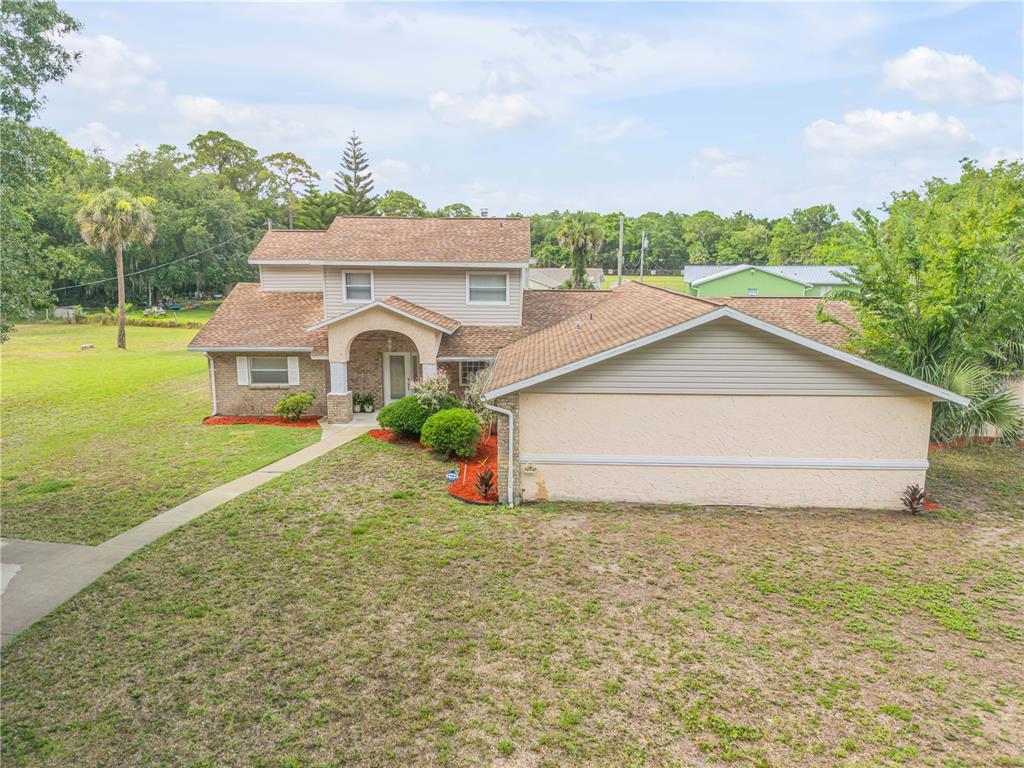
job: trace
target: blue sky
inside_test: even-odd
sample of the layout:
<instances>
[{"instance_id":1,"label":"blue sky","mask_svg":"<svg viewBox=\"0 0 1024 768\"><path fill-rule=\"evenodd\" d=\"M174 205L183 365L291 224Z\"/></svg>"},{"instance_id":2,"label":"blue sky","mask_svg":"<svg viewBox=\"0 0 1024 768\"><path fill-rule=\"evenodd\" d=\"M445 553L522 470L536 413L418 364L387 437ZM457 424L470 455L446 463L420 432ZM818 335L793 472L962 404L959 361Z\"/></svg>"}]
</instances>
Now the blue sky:
<instances>
[{"instance_id":1,"label":"blue sky","mask_svg":"<svg viewBox=\"0 0 1024 768\"><path fill-rule=\"evenodd\" d=\"M1021 155L1024 127L1021 74L1024 51L1024 4L873 3L559 4L462 4L69 3L64 6L85 25L71 45L83 51L83 61L71 78L47 89L48 105L40 120L82 148L98 147L119 159L136 144L151 148L165 142L183 147L197 132L220 129L266 153L293 150L320 171L327 189L349 132L359 133L370 156L379 191L399 187L436 206L459 201L495 214L559 209L716 211L778 216L798 207L833 201L844 214L857 207L877 207L894 190L911 188L933 175L954 176L959 158L969 156L987 164Z\"/></svg>"}]
</instances>

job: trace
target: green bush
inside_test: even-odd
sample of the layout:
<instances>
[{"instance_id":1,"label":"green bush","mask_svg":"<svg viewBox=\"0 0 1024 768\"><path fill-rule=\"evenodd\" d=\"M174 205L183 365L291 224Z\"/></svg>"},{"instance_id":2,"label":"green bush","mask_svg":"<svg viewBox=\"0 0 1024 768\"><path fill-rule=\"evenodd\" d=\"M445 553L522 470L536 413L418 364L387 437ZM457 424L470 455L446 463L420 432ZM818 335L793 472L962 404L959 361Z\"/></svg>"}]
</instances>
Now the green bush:
<instances>
[{"instance_id":1,"label":"green bush","mask_svg":"<svg viewBox=\"0 0 1024 768\"><path fill-rule=\"evenodd\" d=\"M456 455L462 457L473 456L481 436L481 426L476 416L472 411L462 408L453 408L439 411L428 418L422 428L421 443L435 452L447 456Z\"/></svg>"},{"instance_id":2,"label":"green bush","mask_svg":"<svg viewBox=\"0 0 1024 768\"><path fill-rule=\"evenodd\" d=\"M277 405L274 410L275 414L282 416L289 421L296 421L309 410L315 399L314 393L308 392L300 392L285 396Z\"/></svg>"},{"instance_id":3,"label":"green bush","mask_svg":"<svg viewBox=\"0 0 1024 768\"><path fill-rule=\"evenodd\" d=\"M379 411L378 420L380 426L389 429L398 434L408 437L419 438L423 427L430 414L414 395L409 395L385 406Z\"/></svg>"}]
</instances>

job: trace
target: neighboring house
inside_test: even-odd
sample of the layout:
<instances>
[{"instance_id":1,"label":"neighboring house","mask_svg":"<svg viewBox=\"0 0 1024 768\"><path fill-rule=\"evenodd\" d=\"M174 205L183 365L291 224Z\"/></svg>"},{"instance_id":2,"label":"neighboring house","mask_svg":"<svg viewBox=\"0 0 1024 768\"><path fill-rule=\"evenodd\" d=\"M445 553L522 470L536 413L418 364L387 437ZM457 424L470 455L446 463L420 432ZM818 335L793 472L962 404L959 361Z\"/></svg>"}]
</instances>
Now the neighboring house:
<instances>
[{"instance_id":1,"label":"neighboring house","mask_svg":"<svg viewBox=\"0 0 1024 768\"><path fill-rule=\"evenodd\" d=\"M822 296L832 289L850 285L843 279L852 276L852 268L848 266L763 266L740 264L736 265L689 265L684 268L684 278L692 295L703 297L765 297Z\"/></svg>"},{"instance_id":2,"label":"neighboring house","mask_svg":"<svg viewBox=\"0 0 1024 768\"><path fill-rule=\"evenodd\" d=\"M544 268L530 267L528 271L528 289L535 290L541 290L562 289L571 278L573 271L569 268ZM589 279L594 288L600 290L602 285L603 273L600 268L588 268L586 272Z\"/></svg>"},{"instance_id":3,"label":"neighboring house","mask_svg":"<svg viewBox=\"0 0 1024 768\"><path fill-rule=\"evenodd\" d=\"M816 298L706 300L630 281L611 291L525 290L530 248L528 219L423 219L348 217L336 219L327 231L268 231L249 258L260 270L260 284L238 284L189 346L208 356L214 414L266 415L288 391L313 391L313 412L338 423L352 419L352 394L373 393L377 407L409 393L411 380L443 371L458 392L474 372L493 364L485 396L498 413L499 477L502 501L553 499L894 508L905 485L924 482L932 400L966 401L954 394L840 351L845 329L816 321ZM851 307L838 301L829 308L843 323L856 324Z\"/></svg>"}]
</instances>

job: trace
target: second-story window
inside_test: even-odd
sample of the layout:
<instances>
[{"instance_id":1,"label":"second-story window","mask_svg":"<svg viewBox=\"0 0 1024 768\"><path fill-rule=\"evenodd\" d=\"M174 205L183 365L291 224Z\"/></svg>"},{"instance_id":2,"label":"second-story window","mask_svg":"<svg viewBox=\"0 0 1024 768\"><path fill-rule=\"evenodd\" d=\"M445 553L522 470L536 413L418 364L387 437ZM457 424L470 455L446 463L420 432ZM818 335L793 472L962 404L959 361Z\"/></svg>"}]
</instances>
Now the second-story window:
<instances>
[{"instance_id":1,"label":"second-story window","mask_svg":"<svg viewBox=\"0 0 1024 768\"><path fill-rule=\"evenodd\" d=\"M346 271L344 274L344 285L345 301L358 302L368 302L373 300L372 275L370 272L350 272Z\"/></svg>"},{"instance_id":2,"label":"second-story window","mask_svg":"<svg viewBox=\"0 0 1024 768\"><path fill-rule=\"evenodd\" d=\"M507 304L509 300L508 293L508 273L468 273L467 278L467 303Z\"/></svg>"}]
</instances>

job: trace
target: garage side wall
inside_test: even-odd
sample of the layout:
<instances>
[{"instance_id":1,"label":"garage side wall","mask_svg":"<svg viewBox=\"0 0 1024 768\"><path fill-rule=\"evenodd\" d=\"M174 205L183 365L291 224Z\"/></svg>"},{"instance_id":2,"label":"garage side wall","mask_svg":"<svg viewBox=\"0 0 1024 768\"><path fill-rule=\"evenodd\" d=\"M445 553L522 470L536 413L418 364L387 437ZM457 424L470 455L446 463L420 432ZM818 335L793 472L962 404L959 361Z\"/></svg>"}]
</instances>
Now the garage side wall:
<instances>
[{"instance_id":1,"label":"garage side wall","mask_svg":"<svg viewBox=\"0 0 1024 768\"><path fill-rule=\"evenodd\" d=\"M525 500L562 499L673 503L898 508L900 494L908 484L924 484L932 400L926 396L857 396L566 394L524 392L519 394L520 468Z\"/></svg>"}]
</instances>

